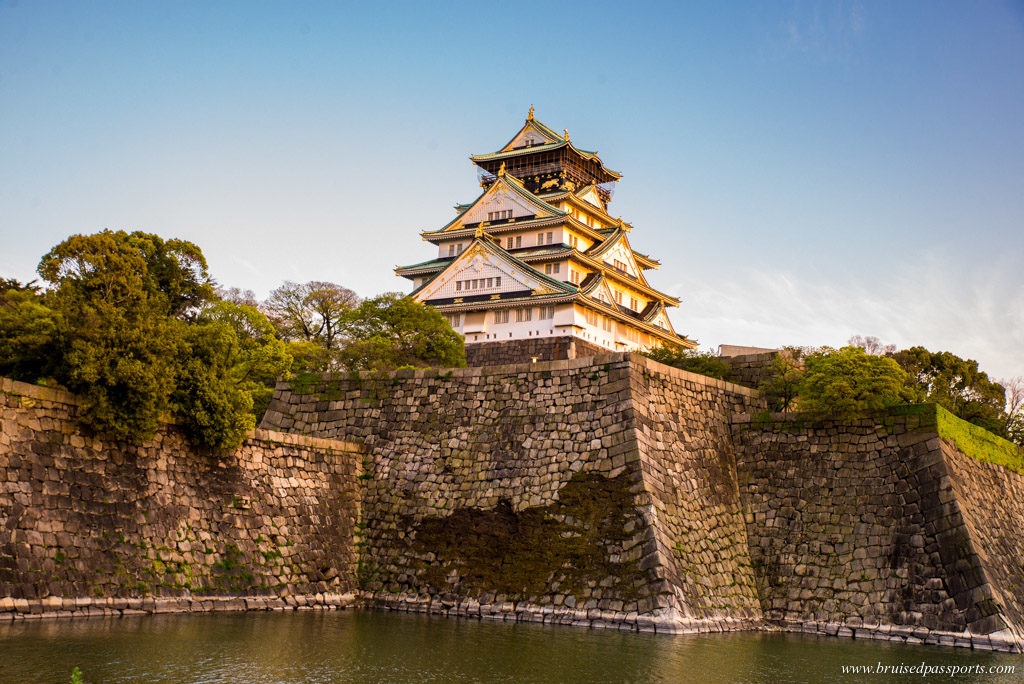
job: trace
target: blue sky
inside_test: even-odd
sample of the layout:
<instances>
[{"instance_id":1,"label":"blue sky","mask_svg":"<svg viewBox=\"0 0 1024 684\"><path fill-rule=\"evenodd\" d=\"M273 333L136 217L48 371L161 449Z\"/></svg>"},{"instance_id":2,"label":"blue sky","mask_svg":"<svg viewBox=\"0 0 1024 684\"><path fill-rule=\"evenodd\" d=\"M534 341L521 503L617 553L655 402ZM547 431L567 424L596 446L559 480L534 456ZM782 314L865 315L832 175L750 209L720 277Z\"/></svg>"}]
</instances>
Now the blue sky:
<instances>
[{"instance_id":1,"label":"blue sky","mask_svg":"<svg viewBox=\"0 0 1024 684\"><path fill-rule=\"evenodd\" d=\"M199 243L219 283L252 289L261 297L285 280L334 280L366 296L407 287L391 268L433 256L417 234L449 221L454 203L473 199L479 190L468 155L495 150L518 129L531 103L540 118L624 174L610 211L634 223L633 247L662 259L652 283L684 299L672 316L678 330L705 344L838 345L854 334L875 335L901 346L919 344L975 358L995 377L1024 375L1024 4L1011 2L491 3L68 3L0 1L0 275L30 280L41 255L66 236L109 228L139 229Z\"/></svg>"}]
</instances>

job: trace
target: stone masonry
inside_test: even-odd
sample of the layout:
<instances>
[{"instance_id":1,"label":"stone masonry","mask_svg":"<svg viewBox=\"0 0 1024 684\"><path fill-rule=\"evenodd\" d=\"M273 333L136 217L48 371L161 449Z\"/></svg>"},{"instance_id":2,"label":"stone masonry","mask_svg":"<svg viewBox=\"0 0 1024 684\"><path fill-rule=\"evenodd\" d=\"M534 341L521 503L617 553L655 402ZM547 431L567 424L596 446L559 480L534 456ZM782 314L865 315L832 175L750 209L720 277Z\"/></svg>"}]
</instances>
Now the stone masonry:
<instances>
[{"instance_id":1,"label":"stone masonry","mask_svg":"<svg viewBox=\"0 0 1024 684\"><path fill-rule=\"evenodd\" d=\"M612 354L602 357L522 365L433 371L409 371L338 379L296 392L281 385L265 418L264 426L323 437L359 440L368 450L362 511L365 534L360 578L365 598L376 604L454 615L503 616L523 620L678 631L719 630L751 625L761 617L749 568L738 568L733 546L719 559L729 531L743 532L732 471L715 466L690 475L677 487L668 485L672 476L729 439L729 415L757 403L756 392L658 365L671 380L659 381L666 392L666 406L637 408L636 379L656 365L639 358ZM656 431L649 443L636 440L638 414ZM669 428L686 431L686 445L665 451L660 440L677 437ZM684 558L678 550L680 535L695 548ZM714 485L694 481L706 473L718 479ZM711 546L702 531L712 529Z\"/></svg>"},{"instance_id":2,"label":"stone masonry","mask_svg":"<svg viewBox=\"0 0 1024 684\"><path fill-rule=\"evenodd\" d=\"M734 420L740 492L747 522L747 539L766 621L800 631L988 648L1019 648L1021 641L1020 588L1024 583L1024 549L1015 530L1024 519L1024 477L1005 468L967 458L936 434L934 406L919 406L923 411L906 415L881 414L857 421L810 421L805 417L776 414L761 420L739 414Z\"/></svg>"},{"instance_id":3,"label":"stone masonry","mask_svg":"<svg viewBox=\"0 0 1024 684\"><path fill-rule=\"evenodd\" d=\"M938 439L933 416L908 415L813 427L787 416L753 420L766 413L756 391L674 369L629 354L584 360L448 371L419 371L337 380L316 388L279 388L263 425L325 437L355 439L368 448L363 514L367 535L361 579L366 598L377 605L438 613L678 632L746 628L762 625L830 634L1013 650L1021 647L1017 574L1023 554L1011 531L1017 526L982 517L990 504L974 504L975 527L989 526L1000 555L985 560L975 530L964 524L946 465L955 457L986 474L962 485L983 501L1001 499L1008 521L1022 521L1019 474L968 459ZM560 543L584 538L588 552ZM582 510L583 491L599 501Z\"/></svg>"},{"instance_id":4,"label":"stone masonry","mask_svg":"<svg viewBox=\"0 0 1024 684\"><path fill-rule=\"evenodd\" d=\"M728 364L730 369L728 377L729 381L737 384L756 389L770 380L778 372L774 367L775 359L780 356L792 357L792 352L785 350L728 356L721 356L720 359ZM802 366L802 361L797 363Z\"/></svg>"},{"instance_id":5,"label":"stone masonry","mask_svg":"<svg viewBox=\"0 0 1024 684\"><path fill-rule=\"evenodd\" d=\"M262 426L238 453L221 460L189 447L170 425L149 445L129 446L85 435L73 424L74 398L4 380L0 411L0 617L69 611L175 610L339 606L358 599L374 606L447 615L669 632L770 628L848 636L1019 651L1022 643L1024 475L972 459L938 437L934 412L923 406L846 422L815 422L799 416L768 414L755 390L666 367L634 354L610 354L593 358L461 369L367 373L278 387Z\"/></svg>"},{"instance_id":6,"label":"stone masonry","mask_svg":"<svg viewBox=\"0 0 1024 684\"><path fill-rule=\"evenodd\" d=\"M98 614L128 611L212 610L254 607L340 606L351 602L357 557L352 542L357 515L357 469L362 465L358 447L349 443L258 430L236 453L222 457L191 447L176 429L165 426L148 445L131 445L85 434L76 423L77 399L66 393L2 379L0 403L0 618L53 612Z\"/></svg>"},{"instance_id":7,"label":"stone masonry","mask_svg":"<svg viewBox=\"0 0 1024 684\"><path fill-rule=\"evenodd\" d=\"M553 337L503 341L479 342L466 344L467 365L474 367L482 366L530 363L535 359L539 361L565 360L607 354L608 350L581 339L570 336Z\"/></svg>"}]
</instances>

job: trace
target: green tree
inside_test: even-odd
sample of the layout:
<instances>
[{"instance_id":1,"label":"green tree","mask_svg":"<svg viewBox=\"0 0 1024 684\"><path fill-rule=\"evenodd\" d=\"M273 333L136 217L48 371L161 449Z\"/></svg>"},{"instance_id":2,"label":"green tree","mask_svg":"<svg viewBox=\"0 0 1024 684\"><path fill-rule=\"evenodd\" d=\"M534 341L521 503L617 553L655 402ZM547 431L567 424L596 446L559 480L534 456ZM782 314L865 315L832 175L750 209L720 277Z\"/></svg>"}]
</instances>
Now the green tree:
<instances>
[{"instance_id":1,"label":"green tree","mask_svg":"<svg viewBox=\"0 0 1024 684\"><path fill-rule=\"evenodd\" d=\"M440 313L397 293L387 293L364 301L346 319L344 329L348 342L339 354L342 362L348 369L359 370L392 369L405 366L428 367L465 367L465 353L463 337L455 332Z\"/></svg>"},{"instance_id":2,"label":"green tree","mask_svg":"<svg viewBox=\"0 0 1024 684\"><path fill-rule=\"evenodd\" d=\"M803 350L793 347L789 347L778 353L772 360L769 378L763 383L758 388L772 410L781 411L790 411L796 404L805 372L805 368L801 358L804 354Z\"/></svg>"},{"instance_id":3,"label":"green tree","mask_svg":"<svg viewBox=\"0 0 1024 684\"><path fill-rule=\"evenodd\" d=\"M804 360L806 371L800 386L800 409L823 412L838 415L845 415L868 409L877 409L901 403L905 400L904 387L906 374L894 360L885 357L869 355L861 347L844 347L837 350L826 347L807 356Z\"/></svg>"},{"instance_id":4,"label":"green tree","mask_svg":"<svg viewBox=\"0 0 1024 684\"><path fill-rule=\"evenodd\" d=\"M208 445L219 450L232 450L241 444L247 432L255 427L252 396L241 388L232 377L232 358L237 352L237 337L227 323L215 322L184 327L182 342L179 347L179 362L175 369L174 390L170 398L170 405L174 413L182 419L183 427L193 442Z\"/></svg>"},{"instance_id":5,"label":"green tree","mask_svg":"<svg viewBox=\"0 0 1024 684\"><path fill-rule=\"evenodd\" d=\"M28 382L37 382L53 376L55 369L53 361L59 357L57 332L62 323L60 314L47 305L46 299L32 283L23 285L16 280L0 279L0 375Z\"/></svg>"},{"instance_id":6,"label":"green tree","mask_svg":"<svg viewBox=\"0 0 1024 684\"><path fill-rule=\"evenodd\" d=\"M920 345L894 353L891 357L907 372L907 387L913 400L933 402L942 406L958 417L981 426L997 434L1005 435L1007 417L1004 412L1006 398L1004 386L990 380L985 372L980 371L977 361L960 357L948 352L931 352Z\"/></svg>"},{"instance_id":7,"label":"green tree","mask_svg":"<svg viewBox=\"0 0 1024 684\"><path fill-rule=\"evenodd\" d=\"M154 435L174 387L175 367L182 336L181 320L194 313L197 307L214 296L205 261L197 246L180 240L166 240L143 232L105 231L90 236L76 235L60 243L42 258L38 271L53 287L49 297L53 308L60 312L62 324L56 333L63 353L56 371L57 380L81 396L84 402L81 415L85 423L116 438L144 439Z\"/></svg>"},{"instance_id":8,"label":"green tree","mask_svg":"<svg viewBox=\"0 0 1024 684\"><path fill-rule=\"evenodd\" d=\"M286 372L290 358L267 319L252 307L216 300L201 250L191 243L144 233L107 230L93 235L72 237L53 248L40 262L39 272L52 286L44 295L8 287L0 305L0 367L6 369L49 349L53 378L84 399L80 418L87 425L112 437L140 441L150 438L168 412L178 417L194 440L221 449L235 448L254 423L253 398L265 403L272 376ZM19 372L40 373L36 368Z\"/></svg>"},{"instance_id":9,"label":"green tree","mask_svg":"<svg viewBox=\"0 0 1024 684\"><path fill-rule=\"evenodd\" d=\"M339 350L328 350L316 342L308 341L288 341L287 350L293 360L290 370L292 374L310 374L321 375L342 370Z\"/></svg>"},{"instance_id":10,"label":"green tree","mask_svg":"<svg viewBox=\"0 0 1024 684\"><path fill-rule=\"evenodd\" d=\"M91 302L101 299L126 308L143 303L152 311L178 317L193 311L214 297L214 290L208 275L208 266L199 248L191 242L175 239L165 240L153 234L105 230L97 234L72 236L56 246L42 258L37 271L44 279L58 286L60 297Z\"/></svg>"},{"instance_id":11,"label":"green tree","mask_svg":"<svg viewBox=\"0 0 1024 684\"><path fill-rule=\"evenodd\" d=\"M264 308L281 337L290 341L309 341L316 342L328 350L336 349L341 345L345 318L359 303L359 297L352 291L334 283L319 281L313 281L303 284L288 281L272 292L264 304Z\"/></svg>"},{"instance_id":12,"label":"green tree","mask_svg":"<svg viewBox=\"0 0 1024 684\"><path fill-rule=\"evenodd\" d=\"M204 307L197 320L198 326L217 326L225 328L217 339L224 340L219 346L219 353L223 355L223 368L229 382L237 389L252 397L254 419L259 420L269 404L277 378L287 374L292 364L292 356L286 343L277 338L274 328L266 316L253 306L227 301L215 301Z\"/></svg>"},{"instance_id":13,"label":"green tree","mask_svg":"<svg viewBox=\"0 0 1024 684\"><path fill-rule=\"evenodd\" d=\"M727 379L732 371L730 365L720 357L710 352L702 352L697 350L684 348L680 345L663 344L641 353L641 354L657 362L691 372L719 379Z\"/></svg>"}]
</instances>

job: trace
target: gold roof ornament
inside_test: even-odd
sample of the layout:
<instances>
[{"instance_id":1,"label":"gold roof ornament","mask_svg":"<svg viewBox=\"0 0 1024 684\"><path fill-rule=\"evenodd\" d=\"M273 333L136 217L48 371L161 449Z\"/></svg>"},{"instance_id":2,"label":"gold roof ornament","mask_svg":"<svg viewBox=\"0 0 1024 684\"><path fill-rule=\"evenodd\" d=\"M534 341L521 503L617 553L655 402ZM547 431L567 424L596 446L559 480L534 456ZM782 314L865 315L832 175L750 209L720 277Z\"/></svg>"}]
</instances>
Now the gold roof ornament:
<instances>
[{"instance_id":1,"label":"gold roof ornament","mask_svg":"<svg viewBox=\"0 0 1024 684\"><path fill-rule=\"evenodd\" d=\"M501 177L505 176L506 172L506 166L504 161L503 161L500 166L498 172L498 176Z\"/></svg>"},{"instance_id":2,"label":"gold roof ornament","mask_svg":"<svg viewBox=\"0 0 1024 684\"><path fill-rule=\"evenodd\" d=\"M566 141L570 140L569 139L569 134L567 130L568 129L563 129L564 139Z\"/></svg>"},{"instance_id":3,"label":"gold roof ornament","mask_svg":"<svg viewBox=\"0 0 1024 684\"><path fill-rule=\"evenodd\" d=\"M483 237L484 233L484 231L481 225L477 225L477 226L474 232L474 236L475 238L479 238Z\"/></svg>"},{"instance_id":4,"label":"gold roof ornament","mask_svg":"<svg viewBox=\"0 0 1024 684\"><path fill-rule=\"evenodd\" d=\"M534 120L534 106L531 104L528 114L527 119L527 121L531 121Z\"/></svg>"}]
</instances>

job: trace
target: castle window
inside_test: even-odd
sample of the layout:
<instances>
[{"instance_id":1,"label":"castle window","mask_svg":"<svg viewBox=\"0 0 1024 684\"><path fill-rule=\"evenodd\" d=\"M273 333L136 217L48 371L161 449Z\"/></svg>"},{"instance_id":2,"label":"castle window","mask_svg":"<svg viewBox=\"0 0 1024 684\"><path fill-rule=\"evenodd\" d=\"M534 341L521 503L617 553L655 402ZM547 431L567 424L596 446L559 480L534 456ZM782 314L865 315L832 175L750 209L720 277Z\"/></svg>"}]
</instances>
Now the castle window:
<instances>
[{"instance_id":1,"label":"castle window","mask_svg":"<svg viewBox=\"0 0 1024 684\"><path fill-rule=\"evenodd\" d=\"M555 310L555 308L552 304L548 306L541 306L539 309L539 320L548 320L553 319Z\"/></svg>"},{"instance_id":2,"label":"castle window","mask_svg":"<svg viewBox=\"0 0 1024 684\"><path fill-rule=\"evenodd\" d=\"M537 234L537 245L544 245L545 243L545 234L542 232Z\"/></svg>"},{"instance_id":3,"label":"castle window","mask_svg":"<svg viewBox=\"0 0 1024 684\"><path fill-rule=\"evenodd\" d=\"M495 280L495 287L500 287L501 285L501 277L496 277Z\"/></svg>"},{"instance_id":4,"label":"castle window","mask_svg":"<svg viewBox=\"0 0 1024 684\"><path fill-rule=\"evenodd\" d=\"M495 324L501 324L508 323L509 319L509 309L503 309L501 310L495 310L493 313L493 319Z\"/></svg>"},{"instance_id":5,"label":"castle window","mask_svg":"<svg viewBox=\"0 0 1024 684\"><path fill-rule=\"evenodd\" d=\"M453 328L461 326L461 314L444 314L445 319L449 324Z\"/></svg>"},{"instance_id":6,"label":"castle window","mask_svg":"<svg viewBox=\"0 0 1024 684\"><path fill-rule=\"evenodd\" d=\"M637 299L631 296L630 301L630 308L635 311L639 310L637 309L639 304Z\"/></svg>"},{"instance_id":7,"label":"castle window","mask_svg":"<svg viewBox=\"0 0 1024 684\"><path fill-rule=\"evenodd\" d=\"M489 288L493 286L493 278L487 278L487 285L485 285Z\"/></svg>"},{"instance_id":8,"label":"castle window","mask_svg":"<svg viewBox=\"0 0 1024 684\"><path fill-rule=\"evenodd\" d=\"M513 239L512 237L508 237L506 241L506 249L512 249L513 245Z\"/></svg>"},{"instance_id":9,"label":"castle window","mask_svg":"<svg viewBox=\"0 0 1024 684\"><path fill-rule=\"evenodd\" d=\"M456 245L454 244L450 244L448 250L448 256L454 256L455 254Z\"/></svg>"},{"instance_id":10,"label":"castle window","mask_svg":"<svg viewBox=\"0 0 1024 684\"><path fill-rule=\"evenodd\" d=\"M457 246L457 250L458 254L461 254L463 251L464 247L462 243L459 243Z\"/></svg>"},{"instance_id":11,"label":"castle window","mask_svg":"<svg viewBox=\"0 0 1024 684\"><path fill-rule=\"evenodd\" d=\"M471 281L472 285L472 289L478 289L478 280L476 279L474 279Z\"/></svg>"},{"instance_id":12,"label":"castle window","mask_svg":"<svg viewBox=\"0 0 1024 684\"><path fill-rule=\"evenodd\" d=\"M462 281L456 281L456 289L457 291L461 291L462 289Z\"/></svg>"},{"instance_id":13,"label":"castle window","mask_svg":"<svg viewBox=\"0 0 1024 684\"><path fill-rule=\"evenodd\" d=\"M619 260L614 260L614 267L619 270L624 272L628 271L627 267L625 263Z\"/></svg>"},{"instance_id":14,"label":"castle window","mask_svg":"<svg viewBox=\"0 0 1024 684\"><path fill-rule=\"evenodd\" d=\"M614 321L610 318L606 317L603 317L602 322L603 326L602 326L605 331L612 331L614 325Z\"/></svg>"},{"instance_id":15,"label":"castle window","mask_svg":"<svg viewBox=\"0 0 1024 684\"><path fill-rule=\"evenodd\" d=\"M516 236L515 241L515 247L519 249L522 245L522 236Z\"/></svg>"},{"instance_id":16,"label":"castle window","mask_svg":"<svg viewBox=\"0 0 1024 684\"><path fill-rule=\"evenodd\" d=\"M520 308L516 310L516 322L527 322L532 320L532 308Z\"/></svg>"},{"instance_id":17,"label":"castle window","mask_svg":"<svg viewBox=\"0 0 1024 684\"><path fill-rule=\"evenodd\" d=\"M616 303L621 305L622 303L623 296L621 291L615 291L614 294L616 302Z\"/></svg>"}]
</instances>

